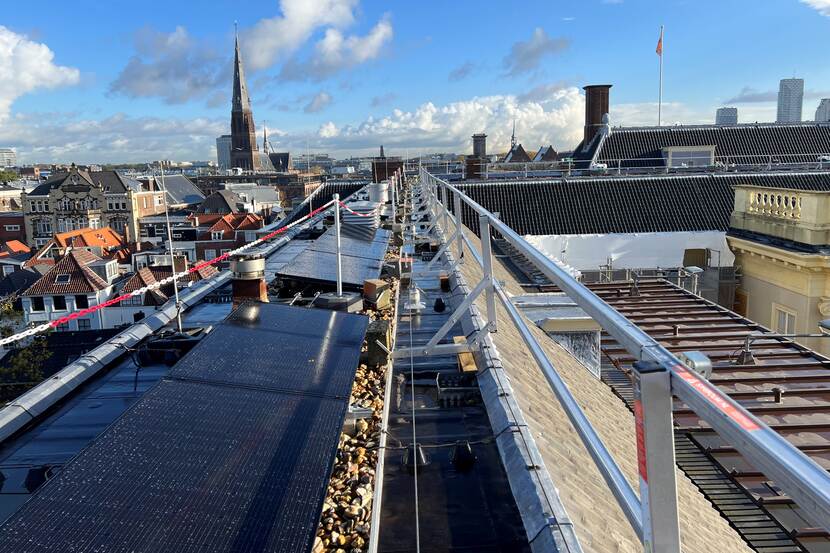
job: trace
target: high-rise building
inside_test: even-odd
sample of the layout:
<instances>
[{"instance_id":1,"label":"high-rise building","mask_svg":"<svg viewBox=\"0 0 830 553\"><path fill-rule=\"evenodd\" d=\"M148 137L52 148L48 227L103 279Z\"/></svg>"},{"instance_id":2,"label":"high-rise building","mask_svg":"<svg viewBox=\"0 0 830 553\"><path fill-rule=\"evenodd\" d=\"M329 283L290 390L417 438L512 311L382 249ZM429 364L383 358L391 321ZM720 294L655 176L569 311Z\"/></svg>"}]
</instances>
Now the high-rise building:
<instances>
[{"instance_id":1,"label":"high-rise building","mask_svg":"<svg viewBox=\"0 0 830 553\"><path fill-rule=\"evenodd\" d=\"M716 118L715 125L736 125L738 122L738 112L737 108L733 107L722 107L716 110Z\"/></svg>"},{"instance_id":2,"label":"high-rise building","mask_svg":"<svg viewBox=\"0 0 830 553\"><path fill-rule=\"evenodd\" d=\"M830 98L822 99L816 111L815 118L815 122L830 122Z\"/></svg>"},{"instance_id":3,"label":"high-rise building","mask_svg":"<svg viewBox=\"0 0 830 553\"><path fill-rule=\"evenodd\" d=\"M804 79L781 79L779 88L777 112L777 122L781 123L798 122L802 121L802 115L804 84Z\"/></svg>"},{"instance_id":4,"label":"high-rise building","mask_svg":"<svg viewBox=\"0 0 830 553\"><path fill-rule=\"evenodd\" d=\"M219 169L224 169L226 170L231 168L231 153L232 135L223 135L216 138L217 161Z\"/></svg>"},{"instance_id":5,"label":"high-rise building","mask_svg":"<svg viewBox=\"0 0 830 553\"><path fill-rule=\"evenodd\" d=\"M16 153L13 149L9 148L0 148L0 167L12 167L16 166L17 162L16 157Z\"/></svg>"},{"instance_id":6,"label":"high-rise building","mask_svg":"<svg viewBox=\"0 0 830 553\"><path fill-rule=\"evenodd\" d=\"M256 141L255 128L241 57L238 36L235 41L234 75L231 118L231 141L230 164L232 168L240 168L246 170L256 170L260 169L259 153Z\"/></svg>"}]
</instances>

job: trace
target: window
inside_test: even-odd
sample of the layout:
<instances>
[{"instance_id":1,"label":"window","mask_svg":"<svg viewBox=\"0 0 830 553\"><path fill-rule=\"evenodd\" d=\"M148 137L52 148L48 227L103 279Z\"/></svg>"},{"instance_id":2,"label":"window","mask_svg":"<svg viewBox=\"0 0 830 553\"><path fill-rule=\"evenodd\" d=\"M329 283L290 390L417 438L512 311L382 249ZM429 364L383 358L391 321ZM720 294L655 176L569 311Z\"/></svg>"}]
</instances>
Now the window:
<instances>
[{"instance_id":1,"label":"window","mask_svg":"<svg viewBox=\"0 0 830 553\"><path fill-rule=\"evenodd\" d=\"M6 231L11 232L15 232L20 230L20 225L5 225L4 227Z\"/></svg>"},{"instance_id":2,"label":"window","mask_svg":"<svg viewBox=\"0 0 830 553\"><path fill-rule=\"evenodd\" d=\"M212 231L211 234L211 239L214 240L222 240L223 238L223 232L221 231Z\"/></svg>"},{"instance_id":3,"label":"window","mask_svg":"<svg viewBox=\"0 0 830 553\"><path fill-rule=\"evenodd\" d=\"M75 303L76 309L85 309L89 307L88 297L85 295L75 295Z\"/></svg>"},{"instance_id":4,"label":"window","mask_svg":"<svg viewBox=\"0 0 830 553\"><path fill-rule=\"evenodd\" d=\"M58 274L55 278L55 284L67 284L69 283L71 279L71 275L69 274Z\"/></svg>"},{"instance_id":5,"label":"window","mask_svg":"<svg viewBox=\"0 0 830 553\"><path fill-rule=\"evenodd\" d=\"M698 147L671 147L663 149L663 155L669 167L679 168L686 167L695 167L710 166L714 164L714 146L700 146Z\"/></svg>"},{"instance_id":6,"label":"window","mask_svg":"<svg viewBox=\"0 0 830 553\"><path fill-rule=\"evenodd\" d=\"M144 197L142 199L143 208L147 209L147 199L148 198Z\"/></svg>"},{"instance_id":7,"label":"window","mask_svg":"<svg viewBox=\"0 0 830 553\"><path fill-rule=\"evenodd\" d=\"M53 296L52 301L53 299L53 310L58 311L65 311L67 308L66 300L65 296Z\"/></svg>"},{"instance_id":8,"label":"window","mask_svg":"<svg viewBox=\"0 0 830 553\"><path fill-rule=\"evenodd\" d=\"M161 195L157 195L159 196L156 196L156 206L161 206L163 203L163 198Z\"/></svg>"},{"instance_id":9,"label":"window","mask_svg":"<svg viewBox=\"0 0 830 553\"><path fill-rule=\"evenodd\" d=\"M792 334L796 332L796 313L793 311L780 305L774 304L773 307L773 315L772 322L774 326L774 330L778 333L783 334Z\"/></svg>"},{"instance_id":10,"label":"window","mask_svg":"<svg viewBox=\"0 0 830 553\"><path fill-rule=\"evenodd\" d=\"M78 319L78 329L79 331L84 330L91 330L91 320L89 319Z\"/></svg>"},{"instance_id":11,"label":"window","mask_svg":"<svg viewBox=\"0 0 830 553\"><path fill-rule=\"evenodd\" d=\"M31 310L34 312L42 312L45 310L44 299L45 298L36 296L31 298Z\"/></svg>"},{"instance_id":12,"label":"window","mask_svg":"<svg viewBox=\"0 0 830 553\"><path fill-rule=\"evenodd\" d=\"M46 219L42 219L37 221L36 228L38 234L43 234L52 235L52 225L50 220Z\"/></svg>"},{"instance_id":13,"label":"window","mask_svg":"<svg viewBox=\"0 0 830 553\"><path fill-rule=\"evenodd\" d=\"M68 322L64 322L56 327L56 331L59 332L65 332L69 331L69 326Z\"/></svg>"},{"instance_id":14,"label":"window","mask_svg":"<svg viewBox=\"0 0 830 553\"><path fill-rule=\"evenodd\" d=\"M3 276L5 276L14 272L15 268L14 266L8 265L2 265L2 272Z\"/></svg>"},{"instance_id":15,"label":"window","mask_svg":"<svg viewBox=\"0 0 830 553\"><path fill-rule=\"evenodd\" d=\"M220 251L220 255L224 255L231 251L230 249L221 249Z\"/></svg>"},{"instance_id":16,"label":"window","mask_svg":"<svg viewBox=\"0 0 830 553\"><path fill-rule=\"evenodd\" d=\"M138 295L136 296L132 296L123 302L125 306L141 306L144 304L144 300L143 295Z\"/></svg>"},{"instance_id":17,"label":"window","mask_svg":"<svg viewBox=\"0 0 830 553\"><path fill-rule=\"evenodd\" d=\"M216 256L216 250L214 249L206 249L204 254L206 259L204 260L209 261L215 258Z\"/></svg>"},{"instance_id":18,"label":"window","mask_svg":"<svg viewBox=\"0 0 830 553\"><path fill-rule=\"evenodd\" d=\"M35 240L35 244L37 248L39 248L45 245L49 240L48 238L36 238Z\"/></svg>"}]
</instances>

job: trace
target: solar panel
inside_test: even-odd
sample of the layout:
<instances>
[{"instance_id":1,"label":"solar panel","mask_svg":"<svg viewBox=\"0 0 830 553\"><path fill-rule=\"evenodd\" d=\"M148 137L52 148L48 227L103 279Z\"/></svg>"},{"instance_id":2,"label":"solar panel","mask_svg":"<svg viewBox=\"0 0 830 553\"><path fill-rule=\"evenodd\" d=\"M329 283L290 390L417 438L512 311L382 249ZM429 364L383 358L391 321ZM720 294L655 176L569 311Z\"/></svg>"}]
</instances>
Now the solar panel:
<instances>
[{"instance_id":1,"label":"solar panel","mask_svg":"<svg viewBox=\"0 0 830 553\"><path fill-rule=\"evenodd\" d=\"M310 551L348 403L348 394L353 380L368 319L363 316L270 304L245 304L203 340L158 384L52 479L0 527L0 552L106 551L110 553L177 552L193 553Z\"/></svg>"},{"instance_id":2,"label":"solar panel","mask_svg":"<svg viewBox=\"0 0 830 553\"><path fill-rule=\"evenodd\" d=\"M298 308L280 305L249 303L236 310L221 327L206 337L172 369L170 377L256 387L291 393L305 393L346 399L350 393L362 343L368 323L368 318L360 315L350 315L327 310Z\"/></svg>"},{"instance_id":3,"label":"solar panel","mask_svg":"<svg viewBox=\"0 0 830 553\"><path fill-rule=\"evenodd\" d=\"M341 235L341 257L342 279L345 289L361 290L365 280L379 277L383 264L388 243L391 233L382 229L377 231L371 242ZM277 272L278 277L291 280L318 283L332 284L336 282L336 255L335 238L332 231L328 231L289 263Z\"/></svg>"},{"instance_id":4,"label":"solar panel","mask_svg":"<svg viewBox=\"0 0 830 553\"><path fill-rule=\"evenodd\" d=\"M63 551L152 552L191 552L207 553L231 551L293 552L310 550L321 507L346 407L344 401L182 381L164 381L152 390L131 410L26 503L1 529L0 551L17 553Z\"/></svg>"}]
</instances>

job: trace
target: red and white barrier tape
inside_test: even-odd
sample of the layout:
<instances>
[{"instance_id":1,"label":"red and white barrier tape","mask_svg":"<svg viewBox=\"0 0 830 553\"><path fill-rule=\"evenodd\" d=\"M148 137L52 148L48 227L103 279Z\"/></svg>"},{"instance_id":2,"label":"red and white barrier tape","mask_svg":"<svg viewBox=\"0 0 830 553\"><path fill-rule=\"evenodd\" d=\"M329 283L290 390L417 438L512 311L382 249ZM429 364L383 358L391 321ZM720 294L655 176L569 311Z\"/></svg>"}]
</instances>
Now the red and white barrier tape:
<instances>
[{"instance_id":1,"label":"red and white barrier tape","mask_svg":"<svg viewBox=\"0 0 830 553\"><path fill-rule=\"evenodd\" d=\"M360 213L353 210L349 207L342 201L339 201L340 205L348 212L360 217L373 217L377 214L375 213Z\"/></svg>"},{"instance_id":2,"label":"red and white barrier tape","mask_svg":"<svg viewBox=\"0 0 830 553\"><path fill-rule=\"evenodd\" d=\"M149 291L158 289L205 267L219 263L232 256L254 247L287 231L291 228L323 211L333 204L334 200L330 201L294 222L273 231L266 235L208 261L201 262L184 271L175 273L168 277L152 284L121 295L99 304L77 311L55 320L44 323L8 337L0 339L0 346L4 346L34 335L53 329L72 320L95 312L106 307L115 305L131 297L140 296Z\"/></svg>"}]
</instances>

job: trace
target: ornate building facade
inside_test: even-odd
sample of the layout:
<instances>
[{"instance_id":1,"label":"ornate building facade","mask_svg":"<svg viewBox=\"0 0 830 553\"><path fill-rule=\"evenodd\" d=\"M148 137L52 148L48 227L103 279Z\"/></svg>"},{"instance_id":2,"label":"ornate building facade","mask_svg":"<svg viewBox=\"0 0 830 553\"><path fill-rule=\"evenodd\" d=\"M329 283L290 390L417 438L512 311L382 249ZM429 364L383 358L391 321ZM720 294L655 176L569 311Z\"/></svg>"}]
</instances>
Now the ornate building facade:
<instances>
[{"instance_id":1,"label":"ornate building facade","mask_svg":"<svg viewBox=\"0 0 830 553\"><path fill-rule=\"evenodd\" d=\"M113 171L86 172L73 167L69 172L56 175L30 192L23 195L22 199L27 240L30 246L39 247L47 243L55 234L85 228L100 228L108 226L125 237L128 242L136 241L139 217L164 212L162 191L148 190L139 182L125 177Z\"/></svg>"}]
</instances>

